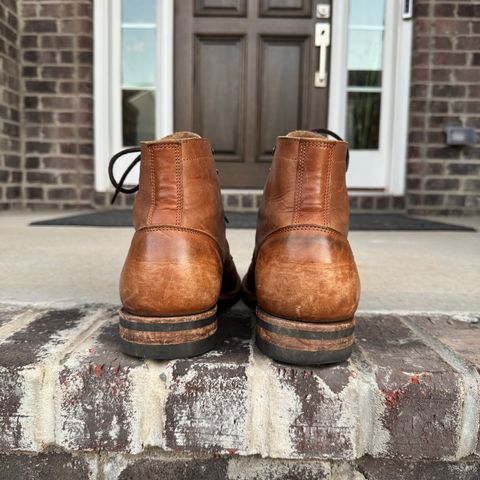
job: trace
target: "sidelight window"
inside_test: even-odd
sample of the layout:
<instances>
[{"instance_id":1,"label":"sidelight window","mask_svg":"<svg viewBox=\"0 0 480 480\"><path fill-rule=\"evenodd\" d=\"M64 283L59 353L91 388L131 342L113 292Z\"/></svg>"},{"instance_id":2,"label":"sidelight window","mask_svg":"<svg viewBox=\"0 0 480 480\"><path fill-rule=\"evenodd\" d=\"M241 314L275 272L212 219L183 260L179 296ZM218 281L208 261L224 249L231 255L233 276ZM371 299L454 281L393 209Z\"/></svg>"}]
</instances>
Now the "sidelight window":
<instances>
[{"instance_id":1,"label":"sidelight window","mask_svg":"<svg viewBox=\"0 0 480 480\"><path fill-rule=\"evenodd\" d=\"M379 137L382 91L382 74L384 42L384 0L352 0L350 4L348 27L347 86L346 134L352 149L377 149L379 145Z\"/></svg>"},{"instance_id":2,"label":"sidelight window","mask_svg":"<svg viewBox=\"0 0 480 480\"><path fill-rule=\"evenodd\" d=\"M144 140L150 140L155 138L155 88L156 54L156 0L142 0L140 9L138 3L130 0L122 0L121 21L121 33L122 41L121 63L122 123L122 140L124 146L133 146Z\"/></svg>"}]
</instances>

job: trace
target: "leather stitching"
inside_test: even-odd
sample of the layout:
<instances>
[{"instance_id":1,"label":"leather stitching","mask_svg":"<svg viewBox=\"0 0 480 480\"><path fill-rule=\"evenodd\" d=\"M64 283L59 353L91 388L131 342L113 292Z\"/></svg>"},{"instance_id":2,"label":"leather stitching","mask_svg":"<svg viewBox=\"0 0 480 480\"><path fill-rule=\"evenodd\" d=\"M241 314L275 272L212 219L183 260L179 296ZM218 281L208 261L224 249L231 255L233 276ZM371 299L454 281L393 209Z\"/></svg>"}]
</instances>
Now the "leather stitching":
<instances>
[{"instance_id":1,"label":"leather stitching","mask_svg":"<svg viewBox=\"0 0 480 480\"><path fill-rule=\"evenodd\" d=\"M150 206L147 218L147 225L150 225L152 221L153 211L155 206L156 200L156 185L155 170L153 164L153 149L149 149L149 167L150 173L151 191Z\"/></svg>"},{"instance_id":2,"label":"leather stitching","mask_svg":"<svg viewBox=\"0 0 480 480\"><path fill-rule=\"evenodd\" d=\"M179 153L180 148L177 148L175 152L175 165L176 187L176 191L177 195L176 202L176 225L181 225L182 221L183 213L183 193L182 170L182 159Z\"/></svg>"},{"instance_id":3,"label":"leather stitching","mask_svg":"<svg viewBox=\"0 0 480 480\"><path fill-rule=\"evenodd\" d=\"M194 157L183 157L183 162L187 161L209 159L209 161L212 157L212 155L204 154L206 155L202 155Z\"/></svg>"},{"instance_id":4,"label":"leather stitching","mask_svg":"<svg viewBox=\"0 0 480 480\"><path fill-rule=\"evenodd\" d=\"M326 226L330 226L330 209L331 187L332 166L333 154L333 149L330 145L329 147L327 147L329 151L328 155L327 170L326 187L324 195L324 222Z\"/></svg>"},{"instance_id":5,"label":"leather stitching","mask_svg":"<svg viewBox=\"0 0 480 480\"><path fill-rule=\"evenodd\" d=\"M298 179L299 173L300 153L300 149L301 143L299 140L297 143L297 152L295 157L294 157L296 161L296 175L294 189L293 207L292 214L292 221L291 219L292 224L294 224L296 220L297 215L298 193Z\"/></svg>"},{"instance_id":6,"label":"leather stitching","mask_svg":"<svg viewBox=\"0 0 480 480\"><path fill-rule=\"evenodd\" d=\"M170 144L160 145L157 144L152 146L147 146L149 163L150 178L151 186L151 191L150 206L149 211L147 217L147 225L151 225L154 207L156 206L156 176L153 159L153 152L159 150L177 149L178 145L174 145Z\"/></svg>"},{"instance_id":7,"label":"leather stitching","mask_svg":"<svg viewBox=\"0 0 480 480\"><path fill-rule=\"evenodd\" d=\"M301 140L299 143L299 150L297 168L297 175L295 192L294 199L294 211L292 221L295 225L298 221L300 211L300 207L302 202L303 190L304 162L305 156L305 145Z\"/></svg>"}]
</instances>

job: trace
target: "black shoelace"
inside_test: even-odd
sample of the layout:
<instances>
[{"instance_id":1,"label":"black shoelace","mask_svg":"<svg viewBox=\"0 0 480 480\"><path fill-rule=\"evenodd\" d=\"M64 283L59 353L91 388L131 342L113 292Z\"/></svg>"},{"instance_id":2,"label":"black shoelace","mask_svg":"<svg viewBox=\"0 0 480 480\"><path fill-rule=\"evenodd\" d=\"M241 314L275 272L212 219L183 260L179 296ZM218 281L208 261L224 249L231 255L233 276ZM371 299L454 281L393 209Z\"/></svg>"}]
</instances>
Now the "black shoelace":
<instances>
[{"instance_id":1,"label":"black shoelace","mask_svg":"<svg viewBox=\"0 0 480 480\"><path fill-rule=\"evenodd\" d=\"M131 194L137 192L139 189L139 184L129 188L123 186L126 179L135 166L141 161L141 155L136 156L125 170L118 183L114 176L113 170L116 162L121 156L132 153L139 153L142 149L139 147L131 147L120 151L111 157L108 168L109 178L115 190L115 192L111 200L111 204L114 203L119 193ZM310 130L313 132L325 135L329 135L339 141L343 141L343 139L336 133L327 129L319 129ZM349 151L347 146L346 163L346 168L348 171L349 159ZM212 148L212 155L214 152Z\"/></svg>"},{"instance_id":2,"label":"black shoelace","mask_svg":"<svg viewBox=\"0 0 480 480\"><path fill-rule=\"evenodd\" d=\"M133 169L141 160L141 154L135 157L130 164L126 169L117 183L113 173L114 166L117 160L122 156L126 154L133 153L137 153L141 151L141 147L130 147L132 148L127 148L117 153L111 158L109 163L108 170L109 178L111 182L115 189L115 192L111 200L111 204L114 203L119 193L131 194L137 192L139 189L139 185L129 188L125 188L123 185L126 179L129 174Z\"/></svg>"}]
</instances>

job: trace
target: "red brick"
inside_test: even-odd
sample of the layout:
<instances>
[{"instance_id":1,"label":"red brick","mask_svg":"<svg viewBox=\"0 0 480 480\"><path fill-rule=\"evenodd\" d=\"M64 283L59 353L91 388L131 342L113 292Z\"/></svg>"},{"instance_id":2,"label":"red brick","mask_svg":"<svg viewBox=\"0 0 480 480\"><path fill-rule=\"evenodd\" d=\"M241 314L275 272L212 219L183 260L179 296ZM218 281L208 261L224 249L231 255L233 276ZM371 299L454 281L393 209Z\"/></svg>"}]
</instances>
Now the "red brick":
<instances>
[{"instance_id":1,"label":"red brick","mask_svg":"<svg viewBox=\"0 0 480 480\"><path fill-rule=\"evenodd\" d=\"M88 459L83 459L68 453L41 453L34 455L0 454L0 478L11 480L24 480L29 479L36 480L53 478L75 480L87 480L92 478L93 472L89 465Z\"/></svg>"},{"instance_id":2,"label":"red brick","mask_svg":"<svg viewBox=\"0 0 480 480\"><path fill-rule=\"evenodd\" d=\"M426 458L454 457L457 451L459 438L457 423L461 421L462 378L458 373L395 316L379 316L358 322L356 337L368 362L376 365L375 373L378 386L384 397L385 409L383 416L383 424L390 434L390 438L387 449L388 455L393 457ZM437 442L440 437L442 442Z\"/></svg>"},{"instance_id":3,"label":"red brick","mask_svg":"<svg viewBox=\"0 0 480 480\"><path fill-rule=\"evenodd\" d=\"M434 65L440 65L444 66L449 65L456 66L461 65L465 65L467 57L465 53L451 52L435 52L433 55L432 61Z\"/></svg>"},{"instance_id":4,"label":"red brick","mask_svg":"<svg viewBox=\"0 0 480 480\"><path fill-rule=\"evenodd\" d=\"M441 3L434 6L434 16L439 17L451 17L454 15L455 9L455 5L451 3Z\"/></svg>"},{"instance_id":5,"label":"red brick","mask_svg":"<svg viewBox=\"0 0 480 480\"><path fill-rule=\"evenodd\" d=\"M445 36L449 35L456 36L460 34L469 34L469 22L465 20L451 19L434 19L432 23L433 29L435 35L441 35Z\"/></svg>"}]
</instances>

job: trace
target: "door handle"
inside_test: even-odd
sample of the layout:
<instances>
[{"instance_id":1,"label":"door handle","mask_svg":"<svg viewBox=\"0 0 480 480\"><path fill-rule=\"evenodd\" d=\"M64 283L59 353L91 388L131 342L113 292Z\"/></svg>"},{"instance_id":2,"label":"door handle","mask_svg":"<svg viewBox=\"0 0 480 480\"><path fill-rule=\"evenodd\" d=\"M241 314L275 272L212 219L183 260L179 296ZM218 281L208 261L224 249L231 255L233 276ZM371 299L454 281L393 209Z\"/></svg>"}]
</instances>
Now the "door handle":
<instances>
[{"instance_id":1,"label":"door handle","mask_svg":"<svg viewBox=\"0 0 480 480\"><path fill-rule=\"evenodd\" d=\"M315 87L323 88L327 86L327 47L330 46L330 23L316 23L315 28L315 46L319 48L319 66L318 71L315 72L314 83Z\"/></svg>"}]
</instances>

